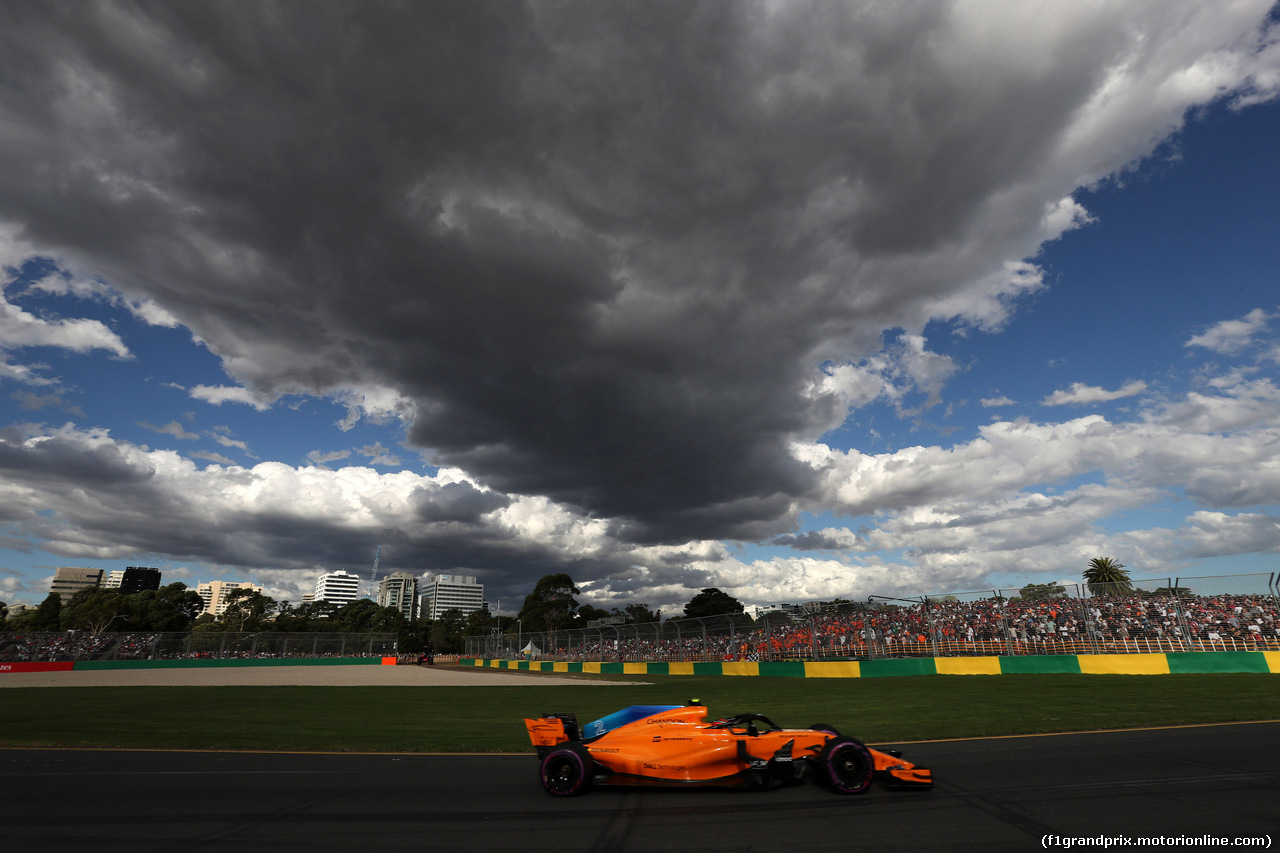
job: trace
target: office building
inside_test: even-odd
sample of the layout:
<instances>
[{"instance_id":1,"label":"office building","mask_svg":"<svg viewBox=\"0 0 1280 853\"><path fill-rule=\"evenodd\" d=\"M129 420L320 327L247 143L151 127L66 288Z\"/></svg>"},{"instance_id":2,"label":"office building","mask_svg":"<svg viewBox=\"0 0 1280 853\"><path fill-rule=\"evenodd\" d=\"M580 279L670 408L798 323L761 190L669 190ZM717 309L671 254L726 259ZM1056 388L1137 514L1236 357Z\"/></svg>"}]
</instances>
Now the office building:
<instances>
[{"instance_id":1,"label":"office building","mask_svg":"<svg viewBox=\"0 0 1280 853\"><path fill-rule=\"evenodd\" d=\"M157 568L143 567L127 567L124 571L118 588L122 594L131 594L147 590L158 590L161 582L161 573Z\"/></svg>"},{"instance_id":2,"label":"office building","mask_svg":"<svg viewBox=\"0 0 1280 853\"><path fill-rule=\"evenodd\" d=\"M378 602L379 607L388 607L397 609L408 619L413 619L416 614L418 579L409 572L395 572L382 579L379 583Z\"/></svg>"},{"instance_id":3,"label":"office building","mask_svg":"<svg viewBox=\"0 0 1280 853\"><path fill-rule=\"evenodd\" d=\"M60 567L56 569L54 578L51 584L50 592L59 594L63 604L68 603L72 596L81 589L102 586L105 574L103 569L80 567Z\"/></svg>"},{"instance_id":4,"label":"office building","mask_svg":"<svg viewBox=\"0 0 1280 853\"><path fill-rule=\"evenodd\" d=\"M341 570L320 575L316 582L315 589L312 597L312 601L326 601L340 606L357 600L360 596L360 579L358 575Z\"/></svg>"},{"instance_id":5,"label":"office building","mask_svg":"<svg viewBox=\"0 0 1280 853\"><path fill-rule=\"evenodd\" d=\"M263 588L250 582L234 583L219 581L199 583L196 590L204 603L203 613L207 613L219 617L224 613L229 603L229 597L236 590L247 589L261 594Z\"/></svg>"},{"instance_id":6,"label":"office building","mask_svg":"<svg viewBox=\"0 0 1280 853\"><path fill-rule=\"evenodd\" d=\"M124 574L124 570L111 570L108 574L102 585L106 589L119 589L123 580Z\"/></svg>"},{"instance_id":7,"label":"office building","mask_svg":"<svg viewBox=\"0 0 1280 853\"><path fill-rule=\"evenodd\" d=\"M487 605L484 599L484 585L477 583L476 577L455 575L427 575L423 578L420 613L421 618L434 620L447 610L458 609L464 616L472 612L486 609Z\"/></svg>"}]
</instances>

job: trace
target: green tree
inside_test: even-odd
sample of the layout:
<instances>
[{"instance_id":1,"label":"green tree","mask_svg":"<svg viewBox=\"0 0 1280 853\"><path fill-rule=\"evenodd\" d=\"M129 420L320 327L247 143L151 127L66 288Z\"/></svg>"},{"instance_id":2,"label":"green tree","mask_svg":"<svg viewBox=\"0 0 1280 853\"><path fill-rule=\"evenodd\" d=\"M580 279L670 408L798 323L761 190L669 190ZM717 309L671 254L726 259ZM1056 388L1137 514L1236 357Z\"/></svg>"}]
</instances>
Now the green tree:
<instances>
[{"instance_id":1,"label":"green tree","mask_svg":"<svg viewBox=\"0 0 1280 853\"><path fill-rule=\"evenodd\" d=\"M635 624L656 623L661 621L660 613L649 609L648 603L633 603L624 608L621 615L625 616L628 624Z\"/></svg>"},{"instance_id":2,"label":"green tree","mask_svg":"<svg viewBox=\"0 0 1280 853\"><path fill-rule=\"evenodd\" d=\"M376 607L369 622L368 628L369 632L386 633L394 633L398 634L408 629L409 621L400 609L395 607Z\"/></svg>"},{"instance_id":3,"label":"green tree","mask_svg":"<svg viewBox=\"0 0 1280 853\"><path fill-rule=\"evenodd\" d=\"M1166 586L1157 588L1149 594L1153 597L1186 597L1193 596L1194 592L1189 588L1177 586L1171 587Z\"/></svg>"},{"instance_id":4,"label":"green tree","mask_svg":"<svg viewBox=\"0 0 1280 853\"><path fill-rule=\"evenodd\" d=\"M284 632L333 632L342 630L337 623L336 615L340 605L330 601L320 600L318 601L305 602L286 610L282 607L276 618L275 629Z\"/></svg>"},{"instance_id":5,"label":"green tree","mask_svg":"<svg viewBox=\"0 0 1280 853\"><path fill-rule=\"evenodd\" d=\"M37 631L56 631L60 629L60 623L62 607L62 602L59 594L51 592L46 598L36 609L29 625L30 630Z\"/></svg>"},{"instance_id":6,"label":"green tree","mask_svg":"<svg viewBox=\"0 0 1280 853\"><path fill-rule=\"evenodd\" d=\"M305 625L305 618L299 622L296 608L288 601L280 601L270 628L272 632L290 633L296 630L299 624Z\"/></svg>"},{"instance_id":7,"label":"green tree","mask_svg":"<svg viewBox=\"0 0 1280 853\"><path fill-rule=\"evenodd\" d=\"M332 620L334 624L331 630L342 632L369 632L380 609L374 601L367 599L358 599L341 606L333 615Z\"/></svg>"},{"instance_id":8,"label":"green tree","mask_svg":"<svg viewBox=\"0 0 1280 853\"><path fill-rule=\"evenodd\" d=\"M462 631L465 620L460 610L456 608L450 608L441 613L439 618L433 621L429 635L429 645L438 653L454 653L462 651Z\"/></svg>"},{"instance_id":9,"label":"green tree","mask_svg":"<svg viewBox=\"0 0 1280 853\"><path fill-rule=\"evenodd\" d=\"M728 614L739 614L744 612L744 607L739 601L717 588L707 588L702 590L687 603L684 608L684 616L691 618L696 618Z\"/></svg>"},{"instance_id":10,"label":"green tree","mask_svg":"<svg viewBox=\"0 0 1280 853\"><path fill-rule=\"evenodd\" d=\"M175 582L153 590L146 590L127 596L127 612L130 618L127 629L163 632L175 632L188 630L203 608L203 602L199 595L181 582Z\"/></svg>"},{"instance_id":11,"label":"green tree","mask_svg":"<svg viewBox=\"0 0 1280 853\"><path fill-rule=\"evenodd\" d=\"M192 623L190 630L194 632L221 632L226 630L226 626L211 614L206 612L199 615Z\"/></svg>"},{"instance_id":12,"label":"green tree","mask_svg":"<svg viewBox=\"0 0 1280 853\"><path fill-rule=\"evenodd\" d=\"M1065 597L1067 592L1063 586L1051 583L1037 584L1032 583L1022 587L1019 591L1020 598L1025 601L1034 601Z\"/></svg>"},{"instance_id":13,"label":"green tree","mask_svg":"<svg viewBox=\"0 0 1280 853\"><path fill-rule=\"evenodd\" d=\"M253 632L265 630L279 606L275 600L253 589L243 588L234 590L227 596L227 605L220 618L227 631L236 632Z\"/></svg>"},{"instance_id":14,"label":"green tree","mask_svg":"<svg viewBox=\"0 0 1280 853\"><path fill-rule=\"evenodd\" d=\"M305 632L323 629L315 629L311 628L310 602L306 602L294 607L288 602L282 602L273 623L273 630L284 633Z\"/></svg>"},{"instance_id":15,"label":"green tree","mask_svg":"<svg viewBox=\"0 0 1280 853\"><path fill-rule=\"evenodd\" d=\"M584 627L590 622L595 620L607 618L614 615L620 615L616 609L612 613L603 609L587 604L582 604L577 611L577 618L576 622L578 627Z\"/></svg>"},{"instance_id":16,"label":"green tree","mask_svg":"<svg viewBox=\"0 0 1280 853\"><path fill-rule=\"evenodd\" d=\"M545 576L539 580L531 594L527 596L518 617L525 632L558 630L571 626L579 604L573 596L580 594L571 577L564 573Z\"/></svg>"},{"instance_id":17,"label":"green tree","mask_svg":"<svg viewBox=\"0 0 1280 853\"><path fill-rule=\"evenodd\" d=\"M488 634L490 630L497 626L497 620L486 610L475 610L467 615L461 632L462 636L483 636Z\"/></svg>"},{"instance_id":18,"label":"green tree","mask_svg":"<svg viewBox=\"0 0 1280 853\"><path fill-rule=\"evenodd\" d=\"M399 633L399 648L401 652L415 654L424 652L429 648L435 651L439 651L441 647L435 646L432 633L437 629L438 620L433 620L423 615L410 622L407 628ZM449 630L452 626L447 624L444 630Z\"/></svg>"},{"instance_id":19,"label":"green tree","mask_svg":"<svg viewBox=\"0 0 1280 853\"><path fill-rule=\"evenodd\" d=\"M62 628L88 631L94 635L98 635L120 621L129 622L131 618L128 613L129 596L122 595L117 590L97 587L89 587L76 591L61 611L60 620Z\"/></svg>"},{"instance_id":20,"label":"green tree","mask_svg":"<svg viewBox=\"0 0 1280 853\"><path fill-rule=\"evenodd\" d=\"M314 620L323 620L332 619L341 606L336 602L324 600L302 603L297 609L300 615L304 615L308 618Z\"/></svg>"},{"instance_id":21,"label":"green tree","mask_svg":"<svg viewBox=\"0 0 1280 853\"><path fill-rule=\"evenodd\" d=\"M1096 557L1091 560L1088 567L1083 573L1083 577L1092 595L1098 596L1109 595L1127 595L1134 591L1128 572L1122 564L1110 557Z\"/></svg>"}]
</instances>

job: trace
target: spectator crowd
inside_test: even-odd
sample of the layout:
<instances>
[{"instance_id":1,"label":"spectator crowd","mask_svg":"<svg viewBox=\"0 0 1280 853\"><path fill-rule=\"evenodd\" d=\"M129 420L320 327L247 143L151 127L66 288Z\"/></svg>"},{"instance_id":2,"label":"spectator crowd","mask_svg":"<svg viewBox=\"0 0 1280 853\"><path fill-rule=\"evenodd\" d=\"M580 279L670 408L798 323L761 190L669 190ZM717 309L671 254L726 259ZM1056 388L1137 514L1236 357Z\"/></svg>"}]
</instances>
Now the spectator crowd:
<instances>
[{"instance_id":1,"label":"spectator crowd","mask_svg":"<svg viewBox=\"0 0 1280 853\"><path fill-rule=\"evenodd\" d=\"M1280 609L1273 594L1161 595L1132 591L1127 595L1074 598L1065 595L1031 599L994 597L963 601L950 596L907 605L878 602L795 608L755 620L742 616L569 630L521 637L522 649L532 643L540 657L564 660L715 661L1004 655L1083 654L1214 651L1280 651ZM467 653L476 656L499 656L472 646Z\"/></svg>"}]
</instances>

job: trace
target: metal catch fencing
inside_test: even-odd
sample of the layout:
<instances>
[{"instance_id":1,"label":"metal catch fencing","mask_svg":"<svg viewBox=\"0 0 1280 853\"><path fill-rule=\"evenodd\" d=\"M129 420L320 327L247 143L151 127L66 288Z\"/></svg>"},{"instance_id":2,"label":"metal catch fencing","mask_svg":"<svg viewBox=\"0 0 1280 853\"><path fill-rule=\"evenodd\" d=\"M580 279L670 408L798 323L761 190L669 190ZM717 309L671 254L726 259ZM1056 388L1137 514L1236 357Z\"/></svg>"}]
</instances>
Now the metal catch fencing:
<instances>
[{"instance_id":1,"label":"metal catch fencing","mask_svg":"<svg viewBox=\"0 0 1280 853\"><path fill-rule=\"evenodd\" d=\"M1055 584L907 597L871 596L865 601L762 608L754 613L637 624L611 624L543 632L493 633L465 638L465 656L495 659L529 658L571 661L750 661L1070 654L1110 654L1213 651L1280 651L1280 590L1275 573L1208 577L1146 579L1124 584Z\"/></svg>"},{"instance_id":2,"label":"metal catch fencing","mask_svg":"<svg viewBox=\"0 0 1280 853\"><path fill-rule=\"evenodd\" d=\"M163 660L382 657L397 655L398 636L390 633L290 633L268 632L246 633L220 632L146 633L112 633L63 632L59 633L0 633L0 661L14 662L117 660Z\"/></svg>"}]
</instances>

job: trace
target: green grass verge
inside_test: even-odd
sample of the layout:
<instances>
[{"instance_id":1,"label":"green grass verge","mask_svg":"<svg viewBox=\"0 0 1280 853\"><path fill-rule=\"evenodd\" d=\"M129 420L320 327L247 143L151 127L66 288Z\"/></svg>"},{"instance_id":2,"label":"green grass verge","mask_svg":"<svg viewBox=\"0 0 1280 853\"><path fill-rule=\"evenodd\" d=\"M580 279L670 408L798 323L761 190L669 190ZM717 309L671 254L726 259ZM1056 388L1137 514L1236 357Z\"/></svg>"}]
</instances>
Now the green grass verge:
<instances>
[{"instance_id":1,"label":"green grass verge","mask_svg":"<svg viewBox=\"0 0 1280 853\"><path fill-rule=\"evenodd\" d=\"M534 674L528 686L478 687L161 687L9 688L0 691L0 746L111 747L197 749L409 752L531 752L521 718L547 712L575 712L584 723L630 704L680 704L696 696L717 716L755 710L790 728L823 722L871 742L884 742L1268 719L1280 717L1280 676L1245 674L1094 676L1048 674L956 677L935 676L870 679L808 679L646 676L647 685L538 685ZM629 681L633 676L599 676L598 681Z\"/></svg>"}]
</instances>

